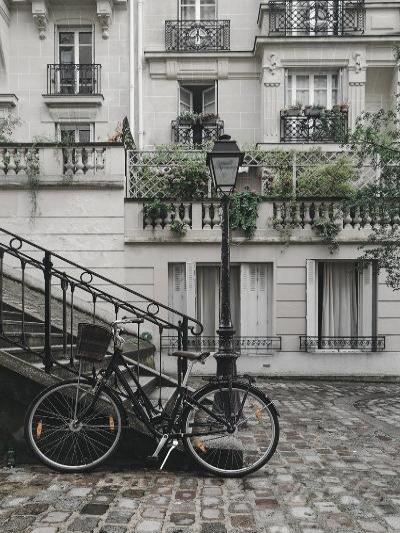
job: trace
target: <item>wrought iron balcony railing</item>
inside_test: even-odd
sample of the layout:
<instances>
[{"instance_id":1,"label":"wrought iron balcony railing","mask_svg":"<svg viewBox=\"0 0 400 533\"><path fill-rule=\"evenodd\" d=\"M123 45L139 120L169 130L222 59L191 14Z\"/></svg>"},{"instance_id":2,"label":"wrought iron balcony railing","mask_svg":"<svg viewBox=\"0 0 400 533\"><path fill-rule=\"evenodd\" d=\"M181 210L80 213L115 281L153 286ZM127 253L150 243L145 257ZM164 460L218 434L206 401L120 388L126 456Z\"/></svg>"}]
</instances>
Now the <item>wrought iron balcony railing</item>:
<instances>
[{"instance_id":1,"label":"wrought iron balcony railing","mask_svg":"<svg viewBox=\"0 0 400 533\"><path fill-rule=\"evenodd\" d=\"M325 111L318 116L294 115L288 115L281 111L281 142L320 143L341 143L346 140L348 132L348 112L344 111L337 112L335 111Z\"/></svg>"},{"instance_id":2,"label":"wrought iron balcony railing","mask_svg":"<svg viewBox=\"0 0 400 533\"><path fill-rule=\"evenodd\" d=\"M300 350L308 352L321 350L332 351L348 351L371 352L380 352L385 350L385 336L360 336L350 337L300 336Z\"/></svg>"},{"instance_id":3,"label":"wrought iron balcony railing","mask_svg":"<svg viewBox=\"0 0 400 533\"><path fill-rule=\"evenodd\" d=\"M366 12L364 0L275 0L269 2L270 13L269 20L269 35L274 36L303 36L307 37L314 36L338 36L360 34L364 33Z\"/></svg>"},{"instance_id":4,"label":"wrought iron balcony railing","mask_svg":"<svg viewBox=\"0 0 400 533\"><path fill-rule=\"evenodd\" d=\"M203 122L184 123L179 120L172 121L171 125L172 127L172 142L190 147L191 146L197 146L208 141L215 141L224 133L224 122L218 119L217 120L211 121L207 123Z\"/></svg>"},{"instance_id":5,"label":"wrought iron balcony railing","mask_svg":"<svg viewBox=\"0 0 400 533\"><path fill-rule=\"evenodd\" d=\"M252 355L268 355L275 351L281 351L281 336L262 336L258 337L244 336L240 336L238 337L234 337L234 346L236 353L247 356ZM188 343L188 348L198 351L209 351L214 352L218 350L219 346L219 337L217 336L189 336L187 341ZM162 336L162 347L167 350L177 349L178 336Z\"/></svg>"},{"instance_id":6,"label":"wrought iron balcony railing","mask_svg":"<svg viewBox=\"0 0 400 533\"><path fill-rule=\"evenodd\" d=\"M101 64L47 64L47 95L80 95L101 94Z\"/></svg>"},{"instance_id":7,"label":"wrought iron balcony railing","mask_svg":"<svg viewBox=\"0 0 400 533\"><path fill-rule=\"evenodd\" d=\"M165 24L165 39L166 51L185 52L230 51L230 20L202 20L198 21L192 20L167 20Z\"/></svg>"}]
</instances>

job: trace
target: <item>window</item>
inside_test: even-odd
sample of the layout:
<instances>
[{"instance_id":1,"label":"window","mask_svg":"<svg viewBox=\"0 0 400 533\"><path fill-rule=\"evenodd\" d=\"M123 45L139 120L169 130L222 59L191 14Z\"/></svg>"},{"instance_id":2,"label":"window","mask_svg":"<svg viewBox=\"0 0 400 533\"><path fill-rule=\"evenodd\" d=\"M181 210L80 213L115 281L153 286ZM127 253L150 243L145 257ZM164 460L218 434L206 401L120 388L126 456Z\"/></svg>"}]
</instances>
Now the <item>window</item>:
<instances>
[{"instance_id":1,"label":"window","mask_svg":"<svg viewBox=\"0 0 400 533\"><path fill-rule=\"evenodd\" d=\"M93 141L94 135L94 128L92 124L59 124L57 127L57 137L61 142L66 143L88 143Z\"/></svg>"},{"instance_id":2,"label":"window","mask_svg":"<svg viewBox=\"0 0 400 533\"><path fill-rule=\"evenodd\" d=\"M184 112L205 113L217 113L216 90L216 83L206 85L202 84L193 85L180 85L179 90L179 109L180 113Z\"/></svg>"},{"instance_id":3,"label":"window","mask_svg":"<svg viewBox=\"0 0 400 533\"><path fill-rule=\"evenodd\" d=\"M310 105L320 105L330 109L334 105L338 103L339 91L339 77L338 73L306 73L308 74L289 72L287 76L286 91L286 101L287 105L293 105L300 102L303 106Z\"/></svg>"},{"instance_id":4,"label":"window","mask_svg":"<svg viewBox=\"0 0 400 533\"><path fill-rule=\"evenodd\" d=\"M212 20L216 19L216 0L180 0L180 16L181 20Z\"/></svg>"},{"instance_id":5,"label":"window","mask_svg":"<svg viewBox=\"0 0 400 533\"><path fill-rule=\"evenodd\" d=\"M75 30L59 29L58 38L58 53L59 89L62 94L68 94L83 93L90 94L94 92L94 87L95 77L93 67L93 35L91 29L83 29Z\"/></svg>"},{"instance_id":6,"label":"window","mask_svg":"<svg viewBox=\"0 0 400 533\"><path fill-rule=\"evenodd\" d=\"M309 260L307 264L307 335L322 337L357 337L364 336L369 337L375 335L375 301L376 297L375 290L376 274L372 264L367 264L351 261L317 261Z\"/></svg>"}]
</instances>

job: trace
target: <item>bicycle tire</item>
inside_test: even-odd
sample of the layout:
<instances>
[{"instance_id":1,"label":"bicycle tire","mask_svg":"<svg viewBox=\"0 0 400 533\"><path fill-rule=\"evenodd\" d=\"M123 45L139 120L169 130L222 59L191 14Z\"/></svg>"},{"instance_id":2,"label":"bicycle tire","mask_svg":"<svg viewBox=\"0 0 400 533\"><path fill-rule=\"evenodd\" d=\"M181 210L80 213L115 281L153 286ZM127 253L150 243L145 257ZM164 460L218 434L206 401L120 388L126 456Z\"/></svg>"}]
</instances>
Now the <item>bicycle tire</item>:
<instances>
[{"instance_id":1,"label":"bicycle tire","mask_svg":"<svg viewBox=\"0 0 400 533\"><path fill-rule=\"evenodd\" d=\"M222 477L243 477L262 468L271 458L275 453L279 440L279 423L277 410L271 400L259 389L242 382L233 382L231 387L232 393L243 400L244 395L247 394L241 416L245 413L246 417L239 421L234 434L221 430L221 437L202 437L200 444L195 440L199 438L189 436L183 437L183 442L187 451L199 465L215 475ZM186 408L183 414L181 429L183 433L189 433L196 428L196 423L200 427L210 425L210 431L214 431L214 436L217 426L215 421L209 414L210 422L204 421L204 415L199 407L194 404ZM271 429L271 437L262 454L255 462L251 463L251 454L255 452L256 443L254 433L255 424L262 424L264 417L264 412L268 414L268 418ZM206 405L205 400L208 404L208 408L215 405L215 395L226 392L231 389L226 385L221 387L216 384L211 384L197 391L192 398L201 404ZM217 463L217 450L219 450L220 461L225 460L225 469ZM242 461L246 460L250 463L244 467L240 467L240 454L242 457ZM259 426L257 432L259 442L263 445ZM252 398L254 403L246 406L247 398ZM252 437L254 443L252 449L250 445ZM196 412L200 413L196 419ZM244 429L239 431L239 427ZM235 446L235 451L231 448ZM239 408L237 413L239 417Z\"/></svg>"},{"instance_id":2,"label":"bicycle tire","mask_svg":"<svg viewBox=\"0 0 400 533\"><path fill-rule=\"evenodd\" d=\"M78 384L78 380L69 380L51 386L42 391L32 402L26 414L24 427L26 440L34 455L45 465L57 471L74 473L89 471L98 466L111 456L116 450L121 439L122 427L126 422L126 413L119 398L109 389L102 390L99 400L95 408L104 410L103 414L98 410L95 414L91 413L91 419L87 419L80 430L71 429L72 420L67 419L71 409L71 393ZM87 381L80 381L81 391L86 391L86 394L81 396L80 401L87 397L89 402L89 394L93 392L92 387ZM54 458L64 433L69 442L63 453L64 440L58 452L59 459ZM85 462L86 457L90 456L90 450L101 450L102 446L105 453L97 453L97 457ZM106 421L103 425L89 425L95 419L103 421L108 419L108 429ZM109 435L113 437L109 444L106 441ZM80 452L82 461L74 460L74 456L77 460ZM49 406L49 397L53 403L53 408ZM79 434L81 436L82 449L79 444ZM85 424L86 437L82 429ZM96 434L99 440L93 439ZM95 427L98 431L93 431Z\"/></svg>"}]
</instances>

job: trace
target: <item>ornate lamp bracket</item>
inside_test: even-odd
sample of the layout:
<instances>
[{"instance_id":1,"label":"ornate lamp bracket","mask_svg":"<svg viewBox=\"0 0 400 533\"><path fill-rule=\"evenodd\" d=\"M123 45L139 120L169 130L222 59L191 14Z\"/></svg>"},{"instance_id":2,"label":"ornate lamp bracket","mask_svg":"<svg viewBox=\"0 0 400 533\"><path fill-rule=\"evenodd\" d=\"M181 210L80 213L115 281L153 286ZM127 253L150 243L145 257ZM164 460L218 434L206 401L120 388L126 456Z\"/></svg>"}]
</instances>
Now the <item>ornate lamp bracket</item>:
<instances>
[{"instance_id":1,"label":"ornate lamp bracket","mask_svg":"<svg viewBox=\"0 0 400 533\"><path fill-rule=\"evenodd\" d=\"M97 15L102 31L102 35L103 39L108 39L109 37L110 28L112 23L113 8L113 4L112 0L97 0Z\"/></svg>"},{"instance_id":2,"label":"ornate lamp bracket","mask_svg":"<svg viewBox=\"0 0 400 533\"><path fill-rule=\"evenodd\" d=\"M42 40L46 38L48 23L49 22L48 17L48 12L47 5L45 0L32 0L32 14L34 23L38 30L39 34L39 38Z\"/></svg>"}]
</instances>

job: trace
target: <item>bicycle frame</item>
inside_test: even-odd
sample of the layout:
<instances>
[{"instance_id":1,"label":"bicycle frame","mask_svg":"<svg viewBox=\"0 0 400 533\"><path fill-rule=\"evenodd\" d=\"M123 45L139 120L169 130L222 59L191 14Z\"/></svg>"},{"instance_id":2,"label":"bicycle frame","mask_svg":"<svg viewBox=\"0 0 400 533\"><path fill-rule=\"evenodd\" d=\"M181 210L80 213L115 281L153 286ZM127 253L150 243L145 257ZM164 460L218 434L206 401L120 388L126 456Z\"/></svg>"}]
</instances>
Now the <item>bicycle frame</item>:
<instances>
[{"instance_id":1,"label":"bicycle frame","mask_svg":"<svg viewBox=\"0 0 400 533\"><path fill-rule=\"evenodd\" d=\"M138 419L143 422L152 435L159 438L163 438L166 434L170 438L182 438L186 436L197 437L221 433L221 431L209 431L206 433L185 433L173 431L175 423L180 422L179 414L183 405L196 406L203 410L216 421L228 428L229 424L220 416L198 402L190 393L189 389L184 385L179 385L175 388L178 393L174 406L170 415L167 418L164 411L160 412L155 409L141 386L137 377L132 371L124 359L120 349L116 349L110 361L101 378L97 383L95 387L95 392L92 403L87 410L90 411L96 403L103 389L105 388L108 381L114 373L124 390L132 405L133 410ZM119 365L123 365L131 376L137 388L135 392L132 389L122 371L120 370ZM155 427L154 420L156 418L160 421L168 422L168 426L166 432L161 432Z\"/></svg>"}]
</instances>

